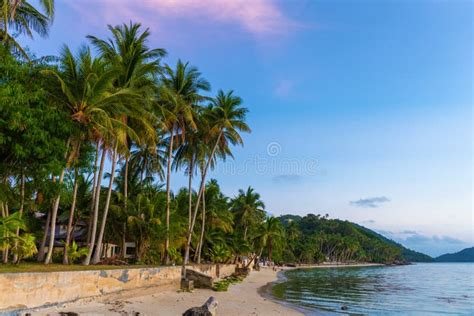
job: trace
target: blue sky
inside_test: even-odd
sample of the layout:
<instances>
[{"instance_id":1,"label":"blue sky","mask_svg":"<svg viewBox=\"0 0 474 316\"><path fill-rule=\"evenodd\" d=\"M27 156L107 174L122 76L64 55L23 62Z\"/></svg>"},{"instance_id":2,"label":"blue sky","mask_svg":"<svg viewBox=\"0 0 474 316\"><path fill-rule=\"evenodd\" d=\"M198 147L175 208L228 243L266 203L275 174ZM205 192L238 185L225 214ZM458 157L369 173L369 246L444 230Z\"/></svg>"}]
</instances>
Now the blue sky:
<instances>
[{"instance_id":1,"label":"blue sky","mask_svg":"<svg viewBox=\"0 0 474 316\"><path fill-rule=\"evenodd\" d=\"M253 131L245 137L245 147L235 149L235 160L221 163L211 176L218 179L225 193L232 196L240 189L251 185L262 194L269 212L276 215L283 214L329 213L331 217L351 220L381 232L412 248L434 255L459 250L474 243L472 203L473 193L473 3L468 1L334 1L290 0L286 1L248 0L223 1L217 0L145 0L136 3L124 0L58 0L56 16L49 38L25 42L38 55L56 54L64 42L75 48L85 41L85 35L107 36L106 25L137 20L151 29L151 45L166 48L169 54L165 62L174 64L179 57L197 66L211 83L215 92L219 89L234 89L250 110L249 121ZM185 179L177 174L173 187L185 186Z\"/></svg>"}]
</instances>

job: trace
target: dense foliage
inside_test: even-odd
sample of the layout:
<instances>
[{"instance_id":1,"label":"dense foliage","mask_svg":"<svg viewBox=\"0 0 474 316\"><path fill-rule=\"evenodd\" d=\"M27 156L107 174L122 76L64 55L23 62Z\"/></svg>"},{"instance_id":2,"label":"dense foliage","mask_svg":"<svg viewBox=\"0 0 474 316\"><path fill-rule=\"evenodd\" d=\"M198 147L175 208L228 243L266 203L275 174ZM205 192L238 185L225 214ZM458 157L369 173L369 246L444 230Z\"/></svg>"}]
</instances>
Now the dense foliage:
<instances>
[{"instance_id":1,"label":"dense foliage","mask_svg":"<svg viewBox=\"0 0 474 316\"><path fill-rule=\"evenodd\" d=\"M276 259L285 262L314 263L325 261L360 261L386 263L398 263L416 261L431 261L431 257L410 250L366 228L350 222L336 219L329 219L327 215L324 216L309 214L303 217L292 215L287 215L279 217L285 229L285 241L274 255Z\"/></svg>"},{"instance_id":2,"label":"dense foliage","mask_svg":"<svg viewBox=\"0 0 474 316\"><path fill-rule=\"evenodd\" d=\"M41 0L37 9L27 1L0 1L2 12L0 20L0 241L3 263L14 262L37 255L36 260L48 264L52 262L94 264L104 260L107 245L120 245L120 253L108 254L125 260L127 243L134 243L133 260L140 263L186 264L190 261L235 262L246 257L252 259L263 257L280 262L352 261L393 262L404 259L400 248L350 223L313 215L302 217L269 217L259 194L250 187L231 198L223 194L217 181L207 179L208 173L221 161L232 156L233 147L243 145L242 133L251 132L246 122L247 108L243 106L243 100L232 91L219 91L212 97L210 84L197 68L186 62L178 61L175 66L163 63L167 50L149 47L150 32L139 24L132 23L109 27L109 37L102 39L91 35L87 37L89 45L82 46L75 52L65 45L56 57L35 59L19 43L11 30L20 35L47 35L54 13L54 0ZM173 174L184 172L188 178L188 186L176 192L171 191ZM63 234L57 224L67 227Z\"/></svg>"}]
</instances>

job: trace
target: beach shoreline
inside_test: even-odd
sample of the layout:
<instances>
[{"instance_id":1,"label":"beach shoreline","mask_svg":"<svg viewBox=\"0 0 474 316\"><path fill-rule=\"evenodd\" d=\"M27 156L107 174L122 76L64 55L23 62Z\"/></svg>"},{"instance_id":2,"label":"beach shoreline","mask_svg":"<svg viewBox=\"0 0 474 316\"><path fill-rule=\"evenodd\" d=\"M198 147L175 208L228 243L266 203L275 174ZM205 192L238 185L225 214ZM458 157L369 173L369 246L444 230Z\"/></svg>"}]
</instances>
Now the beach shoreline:
<instances>
[{"instance_id":1,"label":"beach shoreline","mask_svg":"<svg viewBox=\"0 0 474 316\"><path fill-rule=\"evenodd\" d=\"M305 314L304 310L292 305L273 298L271 294L271 287L276 283L282 281L281 276L284 271L303 268L337 268L364 266L374 266L375 264L325 264L321 265L314 265L291 267L278 267L275 272L272 267L263 267L258 271L252 271L242 283L231 285L227 292L218 292L208 289L196 289L191 292L182 292L172 288L160 288L162 287L140 289L124 292L103 298L90 298L46 308L32 310L31 315L59 315L66 312L72 312L82 315L180 315L189 308L202 305L210 296L214 296L219 303L217 310L217 315L284 315L293 316Z\"/></svg>"}]
</instances>

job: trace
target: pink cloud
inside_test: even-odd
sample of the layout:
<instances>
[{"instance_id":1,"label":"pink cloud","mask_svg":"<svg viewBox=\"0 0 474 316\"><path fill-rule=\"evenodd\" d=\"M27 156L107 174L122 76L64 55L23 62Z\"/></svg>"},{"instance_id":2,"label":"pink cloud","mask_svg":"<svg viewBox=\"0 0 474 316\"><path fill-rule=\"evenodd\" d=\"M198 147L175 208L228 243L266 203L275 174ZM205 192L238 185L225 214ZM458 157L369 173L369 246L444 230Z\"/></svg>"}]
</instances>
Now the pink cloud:
<instances>
[{"instance_id":1,"label":"pink cloud","mask_svg":"<svg viewBox=\"0 0 474 316\"><path fill-rule=\"evenodd\" d=\"M70 5L93 22L97 22L100 16L100 22L110 23L135 19L155 26L160 19L175 18L184 18L192 20L204 21L208 20L224 24L234 24L239 26L244 30L255 35L279 34L284 33L296 26L295 22L290 20L276 3L270 0L143 0L139 1L121 0L86 0L82 1L71 1Z\"/></svg>"}]
</instances>

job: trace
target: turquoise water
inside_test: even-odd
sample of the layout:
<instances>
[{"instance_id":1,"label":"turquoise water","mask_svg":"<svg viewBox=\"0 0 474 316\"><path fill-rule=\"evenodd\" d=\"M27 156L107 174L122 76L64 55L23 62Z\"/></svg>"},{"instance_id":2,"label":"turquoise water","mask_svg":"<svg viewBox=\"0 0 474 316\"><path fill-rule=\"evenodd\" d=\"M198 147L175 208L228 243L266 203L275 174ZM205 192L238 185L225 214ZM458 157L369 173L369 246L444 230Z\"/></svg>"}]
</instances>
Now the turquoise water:
<instances>
[{"instance_id":1,"label":"turquoise water","mask_svg":"<svg viewBox=\"0 0 474 316\"><path fill-rule=\"evenodd\" d=\"M303 308L310 315L331 315L338 314L361 315L428 315L435 314L474 315L474 263L427 263L402 266L393 266L383 267L304 269L292 270L285 273L285 280L272 288L272 294L278 299Z\"/></svg>"}]
</instances>

